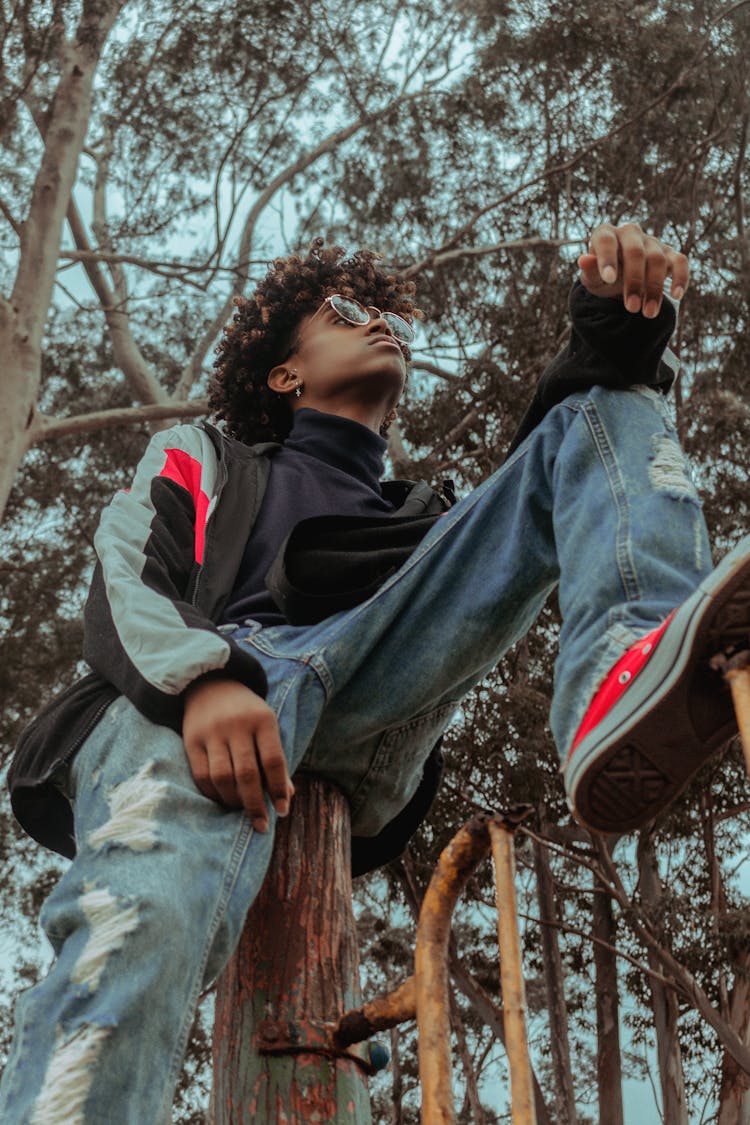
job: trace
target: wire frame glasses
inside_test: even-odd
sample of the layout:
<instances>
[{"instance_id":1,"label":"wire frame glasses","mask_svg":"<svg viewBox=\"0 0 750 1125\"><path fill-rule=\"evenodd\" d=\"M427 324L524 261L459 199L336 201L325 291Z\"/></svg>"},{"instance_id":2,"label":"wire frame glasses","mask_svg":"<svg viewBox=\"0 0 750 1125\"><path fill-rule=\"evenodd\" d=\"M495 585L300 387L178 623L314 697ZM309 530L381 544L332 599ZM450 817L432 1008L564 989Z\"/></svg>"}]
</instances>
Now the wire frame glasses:
<instances>
[{"instance_id":1,"label":"wire frame glasses","mask_svg":"<svg viewBox=\"0 0 750 1125\"><path fill-rule=\"evenodd\" d=\"M366 307L356 300L350 297L335 294L326 298L321 308L313 315L317 316L326 306L330 306L341 317L348 322L355 325L364 325L374 318L382 318L387 324L394 338L400 342L408 344L413 342L415 338L414 328L402 317L390 311L383 312L373 306Z\"/></svg>"}]
</instances>

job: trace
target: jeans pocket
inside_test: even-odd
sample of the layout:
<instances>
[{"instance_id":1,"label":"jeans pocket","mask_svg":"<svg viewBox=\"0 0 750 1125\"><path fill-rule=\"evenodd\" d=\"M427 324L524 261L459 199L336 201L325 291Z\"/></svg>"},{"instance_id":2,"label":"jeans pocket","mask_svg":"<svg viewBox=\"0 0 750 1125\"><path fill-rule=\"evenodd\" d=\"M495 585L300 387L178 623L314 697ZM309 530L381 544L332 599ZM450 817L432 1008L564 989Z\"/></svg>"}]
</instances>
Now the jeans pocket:
<instances>
[{"instance_id":1,"label":"jeans pocket","mask_svg":"<svg viewBox=\"0 0 750 1125\"><path fill-rule=\"evenodd\" d=\"M458 705L458 701L450 701L404 723L390 728L380 735L366 772L350 797L352 828L355 835L374 836L404 808L414 794L421 780L424 764L431 750L448 725Z\"/></svg>"}]
</instances>

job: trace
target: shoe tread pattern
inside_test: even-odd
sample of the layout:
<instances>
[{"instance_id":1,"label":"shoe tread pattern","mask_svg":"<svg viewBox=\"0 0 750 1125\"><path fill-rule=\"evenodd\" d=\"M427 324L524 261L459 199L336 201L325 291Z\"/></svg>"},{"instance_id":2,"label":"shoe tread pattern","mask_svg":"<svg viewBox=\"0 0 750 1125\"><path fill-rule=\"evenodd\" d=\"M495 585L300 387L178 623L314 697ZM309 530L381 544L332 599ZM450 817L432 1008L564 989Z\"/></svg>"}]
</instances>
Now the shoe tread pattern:
<instances>
[{"instance_id":1,"label":"shoe tread pattern","mask_svg":"<svg viewBox=\"0 0 750 1125\"><path fill-rule=\"evenodd\" d=\"M597 820L603 823L611 822L613 831L619 830L620 826L631 821L642 822L649 808L664 801L667 790L674 788L674 782L643 755L636 746L629 744L621 748L597 774L589 790L589 805L597 810Z\"/></svg>"}]
</instances>

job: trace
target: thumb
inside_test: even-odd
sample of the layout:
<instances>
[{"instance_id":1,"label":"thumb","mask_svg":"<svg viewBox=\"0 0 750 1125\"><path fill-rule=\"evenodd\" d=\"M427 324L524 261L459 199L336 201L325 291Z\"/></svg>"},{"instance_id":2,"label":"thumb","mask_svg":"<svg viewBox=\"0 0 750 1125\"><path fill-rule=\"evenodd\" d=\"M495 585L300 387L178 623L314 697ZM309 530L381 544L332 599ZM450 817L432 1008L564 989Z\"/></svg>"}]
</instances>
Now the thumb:
<instances>
[{"instance_id":1,"label":"thumb","mask_svg":"<svg viewBox=\"0 0 750 1125\"><path fill-rule=\"evenodd\" d=\"M583 253L578 259L578 265L581 271L581 279L585 285L600 285L604 284L598 270L597 258L594 254L588 253Z\"/></svg>"}]
</instances>

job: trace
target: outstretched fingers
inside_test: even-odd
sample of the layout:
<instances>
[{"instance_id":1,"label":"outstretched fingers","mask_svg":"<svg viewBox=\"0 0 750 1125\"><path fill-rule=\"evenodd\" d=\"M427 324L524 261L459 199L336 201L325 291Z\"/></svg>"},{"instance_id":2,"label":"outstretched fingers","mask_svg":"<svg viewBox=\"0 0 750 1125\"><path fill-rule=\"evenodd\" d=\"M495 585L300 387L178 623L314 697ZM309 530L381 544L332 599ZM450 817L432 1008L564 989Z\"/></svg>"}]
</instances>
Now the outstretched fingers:
<instances>
[{"instance_id":1,"label":"outstretched fingers","mask_svg":"<svg viewBox=\"0 0 750 1125\"><path fill-rule=\"evenodd\" d=\"M678 300L685 294L689 280L689 266L686 256L652 236L645 233L637 223L627 223L618 227L605 223L598 227L591 236L589 251L580 256L581 282L595 295L612 298L621 297L628 311L634 314L641 312L648 318L655 318L660 311L667 278L671 278L671 295Z\"/></svg>"}]
</instances>

